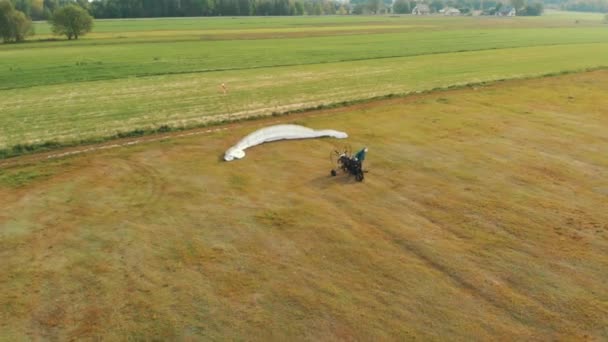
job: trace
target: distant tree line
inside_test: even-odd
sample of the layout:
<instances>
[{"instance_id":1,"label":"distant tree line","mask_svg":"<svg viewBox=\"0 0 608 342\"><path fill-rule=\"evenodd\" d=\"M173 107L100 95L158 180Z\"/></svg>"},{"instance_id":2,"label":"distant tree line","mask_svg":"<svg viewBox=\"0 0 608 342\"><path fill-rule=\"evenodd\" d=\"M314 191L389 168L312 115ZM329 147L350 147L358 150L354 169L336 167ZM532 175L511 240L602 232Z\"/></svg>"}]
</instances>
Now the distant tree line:
<instances>
[{"instance_id":1,"label":"distant tree line","mask_svg":"<svg viewBox=\"0 0 608 342\"><path fill-rule=\"evenodd\" d=\"M608 12L608 0L573 0L565 2L560 7L565 10L575 11L590 12L597 12L604 13Z\"/></svg>"},{"instance_id":2,"label":"distant tree line","mask_svg":"<svg viewBox=\"0 0 608 342\"><path fill-rule=\"evenodd\" d=\"M542 14L544 7L542 2L538 1L514 0L510 0L508 4L502 1L492 0L429 0L425 2L412 0L395 0L392 7L393 13L411 13L415 6L421 3L428 4L431 13L437 13L442 9L447 7L459 9L462 14L467 14L475 10L480 11L485 15L493 15L505 8L510 6L516 9L517 16L537 16Z\"/></svg>"},{"instance_id":3,"label":"distant tree line","mask_svg":"<svg viewBox=\"0 0 608 342\"><path fill-rule=\"evenodd\" d=\"M350 0L349 4L350 8L352 14L381 14L390 12L392 0ZM405 11L401 13L406 13Z\"/></svg>"},{"instance_id":4,"label":"distant tree line","mask_svg":"<svg viewBox=\"0 0 608 342\"><path fill-rule=\"evenodd\" d=\"M498 1L489 0L485 1L475 0L430 0L426 2L419 2L412 0L395 0L393 7L393 13L411 13L418 3L426 3L429 7L432 13L436 13L440 10L446 7L457 8L464 14L474 10L481 10L482 4L484 9L488 9L496 6Z\"/></svg>"},{"instance_id":5,"label":"distant tree line","mask_svg":"<svg viewBox=\"0 0 608 342\"><path fill-rule=\"evenodd\" d=\"M55 11L67 5L77 5L86 10L95 18L135 18L168 17L225 16L280 16L301 15L358 14L410 13L418 3L426 3L433 13L447 7L458 8L464 15L475 10L482 10L484 14L491 15L510 2L516 9L518 15L540 15L543 9L543 3L538 0L395 0L393 4L392 0L351 0L347 2L336 0L91 0L0 0L11 2L15 10L20 11L33 20L49 20ZM608 11L607 0L543 0L547 3L553 3L565 9L592 11Z\"/></svg>"},{"instance_id":6,"label":"distant tree line","mask_svg":"<svg viewBox=\"0 0 608 342\"><path fill-rule=\"evenodd\" d=\"M508 4L503 0L428 0L424 1L408 0L377 0L351 0L346 3L336 0L94 0L90 3L84 1L87 8L95 18L126 18L159 17L210 16L266 16L344 14L362 14L411 13L414 7L419 3L427 3L433 13L447 7L458 8L464 15L474 10L482 10L485 15L492 15ZM507 0L515 7L518 15L540 15L544 9L541 0ZM608 0L571 0L575 1L608 1ZM68 0L54 0L58 1L70 1Z\"/></svg>"},{"instance_id":7,"label":"distant tree line","mask_svg":"<svg viewBox=\"0 0 608 342\"><path fill-rule=\"evenodd\" d=\"M10 0L16 10L20 11L33 20L46 20L50 19L53 12L58 9L67 5L76 4L83 8L87 8L90 3L86 0Z\"/></svg>"},{"instance_id":8,"label":"distant tree line","mask_svg":"<svg viewBox=\"0 0 608 342\"><path fill-rule=\"evenodd\" d=\"M342 14L347 14L346 10L340 2L332 0L96 0L90 3L90 11L95 18L133 18L156 17L179 17L202 16L271 16Z\"/></svg>"},{"instance_id":9,"label":"distant tree line","mask_svg":"<svg viewBox=\"0 0 608 342\"><path fill-rule=\"evenodd\" d=\"M348 14L349 10L348 6L337 0L95 0L91 1L85 0L0 0L10 2L15 10L22 12L29 18L33 20L49 20L57 9L73 4L85 9L96 18L135 18L168 17L221 16L270 16Z\"/></svg>"},{"instance_id":10,"label":"distant tree line","mask_svg":"<svg viewBox=\"0 0 608 342\"><path fill-rule=\"evenodd\" d=\"M608 13L608 0L543 0L543 2L547 7L564 10L586 12L591 12Z\"/></svg>"}]
</instances>

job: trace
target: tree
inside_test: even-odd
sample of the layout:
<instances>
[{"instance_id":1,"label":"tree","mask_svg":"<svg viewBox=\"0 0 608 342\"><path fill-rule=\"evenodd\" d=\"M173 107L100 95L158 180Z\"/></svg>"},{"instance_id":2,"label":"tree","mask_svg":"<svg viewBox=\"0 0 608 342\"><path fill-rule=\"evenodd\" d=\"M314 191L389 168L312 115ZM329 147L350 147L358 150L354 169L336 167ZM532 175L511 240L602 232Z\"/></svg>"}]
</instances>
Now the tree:
<instances>
[{"instance_id":1,"label":"tree","mask_svg":"<svg viewBox=\"0 0 608 342\"><path fill-rule=\"evenodd\" d=\"M35 20L39 20L43 19L44 15L44 9L43 0L31 0L31 6L29 16Z\"/></svg>"},{"instance_id":2,"label":"tree","mask_svg":"<svg viewBox=\"0 0 608 342\"><path fill-rule=\"evenodd\" d=\"M409 0L395 0L394 4L393 5L393 9L394 13L402 14L406 14L411 13L412 9Z\"/></svg>"},{"instance_id":3,"label":"tree","mask_svg":"<svg viewBox=\"0 0 608 342\"><path fill-rule=\"evenodd\" d=\"M9 19L11 14L14 10L12 3L7 0L5 1L0 1L0 37L4 42L10 41L12 34L12 30L10 27L10 23Z\"/></svg>"},{"instance_id":4,"label":"tree","mask_svg":"<svg viewBox=\"0 0 608 342\"><path fill-rule=\"evenodd\" d=\"M366 5L362 3L355 4L352 11L353 14L359 14L357 15L364 14L367 10Z\"/></svg>"},{"instance_id":5,"label":"tree","mask_svg":"<svg viewBox=\"0 0 608 342\"><path fill-rule=\"evenodd\" d=\"M52 30L55 34L62 35L66 35L70 41L72 38L77 39L81 36L91 31L93 23L93 19L86 10L79 6L71 4L60 8L55 11L49 21L52 26Z\"/></svg>"},{"instance_id":6,"label":"tree","mask_svg":"<svg viewBox=\"0 0 608 342\"><path fill-rule=\"evenodd\" d=\"M518 15L527 16L539 16L542 14L544 7L543 9L543 4L539 2L535 3L524 6L524 7L521 11L521 13L517 13Z\"/></svg>"},{"instance_id":7,"label":"tree","mask_svg":"<svg viewBox=\"0 0 608 342\"><path fill-rule=\"evenodd\" d=\"M14 11L12 15L12 22L14 39L17 43L23 41L28 34L32 33L32 24L31 19L28 18L23 12L19 11Z\"/></svg>"},{"instance_id":8,"label":"tree","mask_svg":"<svg viewBox=\"0 0 608 342\"><path fill-rule=\"evenodd\" d=\"M304 15L304 7L301 1L296 1L294 5L295 11L294 9L294 14L297 15Z\"/></svg>"},{"instance_id":9,"label":"tree","mask_svg":"<svg viewBox=\"0 0 608 342\"><path fill-rule=\"evenodd\" d=\"M431 12L435 13L444 8L445 6L443 0L432 0L429 5L429 7L431 10Z\"/></svg>"},{"instance_id":10,"label":"tree","mask_svg":"<svg viewBox=\"0 0 608 342\"><path fill-rule=\"evenodd\" d=\"M511 0L511 4L515 9L518 15L519 15L519 12L524 8L525 4L525 0Z\"/></svg>"},{"instance_id":11,"label":"tree","mask_svg":"<svg viewBox=\"0 0 608 342\"><path fill-rule=\"evenodd\" d=\"M25 14L29 14L30 12L31 6L31 2L27 0L14 0L10 1L13 3L15 9L24 13Z\"/></svg>"},{"instance_id":12,"label":"tree","mask_svg":"<svg viewBox=\"0 0 608 342\"><path fill-rule=\"evenodd\" d=\"M14 41L18 42L23 41L28 34L32 32L32 27L31 20L22 12L15 9L10 1L6 0L0 0L0 37L5 43Z\"/></svg>"},{"instance_id":13,"label":"tree","mask_svg":"<svg viewBox=\"0 0 608 342\"><path fill-rule=\"evenodd\" d=\"M383 3L382 0L368 0L367 5L368 10L373 14L378 14L383 7Z\"/></svg>"}]
</instances>

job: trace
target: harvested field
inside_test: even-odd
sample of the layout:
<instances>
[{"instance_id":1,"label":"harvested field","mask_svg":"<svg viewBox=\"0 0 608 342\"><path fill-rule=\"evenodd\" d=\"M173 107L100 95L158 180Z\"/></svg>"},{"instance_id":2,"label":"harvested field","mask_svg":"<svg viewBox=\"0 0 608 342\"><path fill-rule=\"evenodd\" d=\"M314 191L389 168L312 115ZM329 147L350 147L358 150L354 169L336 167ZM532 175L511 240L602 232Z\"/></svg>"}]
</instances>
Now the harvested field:
<instances>
[{"instance_id":1,"label":"harvested field","mask_svg":"<svg viewBox=\"0 0 608 342\"><path fill-rule=\"evenodd\" d=\"M346 177L329 178L328 152L344 142L328 139L279 142L252 148L244 160L227 164L219 160L225 149L245 134L277 118L231 125L225 130L86 153L75 156L3 167L0 174L0 324L3 339L236 339L275 340L294 339L409 339L608 340L608 161L607 70L532 80L510 81L489 86L430 93L277 119L318 128L332 128L347 131L352 148L371 147L366 166L371 170L362 184Z\"/></svg>"}]
</instances>

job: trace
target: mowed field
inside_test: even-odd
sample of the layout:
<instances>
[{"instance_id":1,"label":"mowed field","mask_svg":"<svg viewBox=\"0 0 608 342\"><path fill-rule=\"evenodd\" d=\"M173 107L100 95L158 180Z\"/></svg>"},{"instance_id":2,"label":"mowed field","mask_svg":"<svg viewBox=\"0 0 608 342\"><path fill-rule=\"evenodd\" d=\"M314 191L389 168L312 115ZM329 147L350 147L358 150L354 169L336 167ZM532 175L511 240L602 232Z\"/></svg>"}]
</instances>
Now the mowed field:
<instances>
[{"instance_id":1,"label":"mowed field","mask_svg":"<svg viewBox=\"0 0 608 342\"><path fill-rule=\"evenodd\" d=\"M35 41L50 39L48 24L36 23L37 35L28 44L0 45L0 157L8 157L32 150L103 140L116 135L195 127L216 122L337 104L365 99L503 79L531 77L607 66L608 57L608 30L601 15L559 13L535 18L462 17L458 18L397 16L358 17L354 16L283 18L204 18L95 21L95 32L79 41ZM229 92L226 96L218 90L221 83L228 85Z\"/></svg>"},{"instance_id":2,"label":"mowed field","mask_svg":"<svg viewBox=\"0 0 608 342\"><path fill-rule=\"evenodd\" d=\"M607 70L562 76L504 82L488 86L431 93L330 110L230 125L209 134L171 139L3 169L0 178L0 338L6 340L128 339L345 340L608 340L608 159ZM366 180L361 184L346 176L330 177L329 151L342 146L346 141L327 139L278 142L251 148L244 160L228 163L219 160L225 150L244 135L277 120L346 131L353 148L369 145Z\"/></svg>"}]
</instances>

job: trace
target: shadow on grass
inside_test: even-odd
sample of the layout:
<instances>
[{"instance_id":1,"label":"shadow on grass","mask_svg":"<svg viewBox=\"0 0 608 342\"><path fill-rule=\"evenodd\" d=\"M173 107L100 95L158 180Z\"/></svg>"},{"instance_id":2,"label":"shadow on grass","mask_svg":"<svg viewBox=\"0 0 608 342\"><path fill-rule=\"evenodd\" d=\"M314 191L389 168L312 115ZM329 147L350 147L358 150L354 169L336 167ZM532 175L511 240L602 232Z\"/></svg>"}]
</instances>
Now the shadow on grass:
<instances>
[{"instance_id":1,"label":"shadow on grass","mask_svg":"<svg viewBox=\"0 0 608 342\"><path fill-rule=\"evenodd\" d=\"M312 187L324 190L332 188L336 186L353 185L363 185L366 181L360 182L356 181L354 176L343 172L339 170L336 176L331 176L329 168L326 174L320 175L309 182Z\"/></svg>"}]
</instances>

